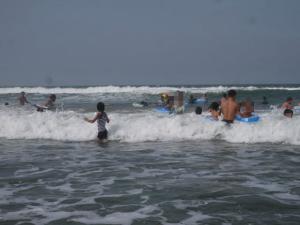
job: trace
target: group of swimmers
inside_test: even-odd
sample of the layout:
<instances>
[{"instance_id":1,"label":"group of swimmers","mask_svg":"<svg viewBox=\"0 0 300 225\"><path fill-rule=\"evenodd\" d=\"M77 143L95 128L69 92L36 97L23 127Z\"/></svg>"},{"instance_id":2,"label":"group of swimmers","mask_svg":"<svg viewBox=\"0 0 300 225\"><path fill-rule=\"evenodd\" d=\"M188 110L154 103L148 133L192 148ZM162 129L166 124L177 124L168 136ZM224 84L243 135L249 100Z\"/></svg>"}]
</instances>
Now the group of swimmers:
<instances>
[{"instance_id":1,"label":"group of swimmers","mask_svg":"<svg viewBox=\"0 0 300 225\"><path fill-rule=\"evenodd\" d=\"M37 111L42 112L46 109L50 109L50 110L55 108L56 95L54 94L49 95L48 99L47 100L44 104L41 105L33 104L27 99L26 94L25 92L21 92L19 97L18 100L21 106L24 106L25 104L29 104L37 108Z\"/></svg>"},{"instance_id":2,"label":"group of swimmers","mask_svg":"<svg viewBox=\"0 0 300 225\"><path fill-rule=\"evenodd\" d=\"M246 118L252 116L254 111L254 103L249 99L240 103L237 102L236 99L237 92L234 90L230 90L225 94L223 95L219 103L217 102L212 102L208 108L212 119L218 121L222 116L222 121L228 124L232 124L234 121L237 115ZM100 141L105 142L108 137L108 132L106 128L106 123L109 123L110 121L105 111L105 105L102 101L97 104L97 113L92 119L84 118L84 120L90 123L93 123L97 121L98 130L98 134L97 136ZM293 117L293 98L288 97L281 107L284 111L284 116L291 118ZM55 107L56 95L50 94L45 104L41 105L34 105L37 109L37 111L44 111L44 109L50 109ZM21 92L20 97L18 98L20 105L31 104L27 99L25 92ZM165 95L161 95L161 99L167 106L173 104L174 100ZM195 110L195 114L202 114L202 109L199 105ZM183 98L181 98L181 93L179 93L179 102L183 101ZM264 96L263 100L266 102L266 98ZM208 100L206 94L204 97Z\"/></svg>"},{"instance_id":3,"label":"group of swimmers","mask_svg":"<svg viewBox=\"0 0 300 225\"><path fill-rule=\"evenodd\" d=\"M254 110L254 102L249 99L239 103L236 101L236 97L237 93L235 90L229 90L227 93L223 95L219 103L217 102L212 102L208 108L210 115L212 119L218 121L222 117L224 118L221 120L229 124L233 123L236 117L239 116L243 118L248 118L253 116ZM282 104L281 109L284 109L283 113L285 117L292 118L293 116L293 103L292 105L293 99L289 96L286 101ZM202 109L199 105L195 110L195 114L202 114ZM266 97L262 98L265 105L267 101Z\"/></svg>"}]
</instances>

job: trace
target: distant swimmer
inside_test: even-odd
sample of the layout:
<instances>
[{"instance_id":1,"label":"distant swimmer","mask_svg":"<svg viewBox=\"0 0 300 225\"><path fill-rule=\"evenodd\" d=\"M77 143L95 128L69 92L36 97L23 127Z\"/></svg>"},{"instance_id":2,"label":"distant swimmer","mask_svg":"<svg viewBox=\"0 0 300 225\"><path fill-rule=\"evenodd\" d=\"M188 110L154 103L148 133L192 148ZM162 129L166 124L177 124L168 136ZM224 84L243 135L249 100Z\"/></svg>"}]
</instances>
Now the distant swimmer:
<instances>
[{"instance_id":1,"label":"distant swimmer","mask_svg":"<svg viewBox=\"0 0 300 225\"><path fill-rule=\"evenodd\" d=\"M293 110L289 109L285 109L283 115L289 118L292 118L293 116Z\"/></svg>"},{"instance_id":2,"label":"distant swimmer","mask_svg":"<svg viewBox=\"0 0 300 225\"><path fill-rule=\"evenodd\" d=\"M288 109L292 110L293 108L293 103L292 105L293 101L293 98L292 97L288 97L284 103L282 104L281 108L284 109Z\"/></svg>"},{"instance_id":3,"label":"distant swimmer","mask_svg":"<svg viewBox=\"0 0 300 225\"><path fill-rule=\"evenodd\" d=\"M219 111L219 115L223 114L222 113L222 105L226 102L227 98L227 94L225 93L223 93L222 98L221 97L220 102L219 107L220 105L219 109L220 107Z\"/></svg>"},{"instance_id":4,"label":"distant swimmer","mask_svg":"<svg viewBox=\"0 0 300 225\"><path fill-rule=\"evenodd\" d=\"M247 100L241 103L241 109L240 107L241 113L240 111L240 116L245 118L250 117L251 117L253 112L254 112L254 103L249 99L247 99Z\"/></svg>"},{"instance_id":5,"label":"distant swimmer","mask_svg":"<svg viewBox=\"0 0 300 225\"><path fill-rule=\"evenodd\" d=\"M219 120L219 104L216 102L212 102L209 107L209 111L211 115L211 118L214 120Z\"/></svg>"},{"instance_id":6,"label":"distant swimmer","mask_svg":"<svg viewBox=\"0 0 300 225\"><path fill-rule=\"evenodd\" d=\"M169 98L168 94L164 93L163 93L161 94L160 95L161 99L160 100L162 104L162 106L167 106L169 103Z\"/></svg>"},{"instance_id":7,"label":"distant swimmer","mask_svg":"<svg viewBox=\"0 0 300 225\"><path fill-rule=\"evenodd\" d=\"M55 94L51 94L48 99L46 103L43 105L38 105L36 104L33 106L37 107L37 111L42 112L44 112L44 110L51 110L55 109L56 94L55 96Z\"/></svg>"},{"instance_id":8,"label":"distant swimmer","mask_svg":"<svg viewBox=\"0 0 300 225\"><path fill-rule=\"evenodd\" d=\"M52 94L50 95L48 100L44 106L48 108L49 109L53 109L55 107L56 95L54 94Z\"/></svg>"},{"instance_id":9,"label":"distant swimmer","mask_svg":"<svg viewBox=\"0 0 300 225\"><path fill-rule=\"evenodd\" d=\"M145 101L141 101L140 104L144 107L146 107L150 105Z\"/></svg>"},{"instance_id":10,"label":"distant swimmer","mask_svg":"<svg viewBox=\"0 0 300 225\"><path fill-rule=\"evenodd\" d=\"M239 110L239 106L237 102L236 101L236 94L237 94L235 90L229 90L227 94L227 98L225 102L221 105L222 109L223 117L223 121L227 123L228 124L233 123L236 115L238 114Z\"/></svg>"},{"instance_id":11,"label":"distant swimmer","mask_svg":"<svg viewBox=\"0 0 300 225\"><path fill-rule=\"evenodd\" d=\"M199 106L195 108L195 114L197 115L201 115L202 113L202 107Z\"/></svg>"},{"instance_id":12,"label":"distant swimmer","mask_svg":"<svg viewBox=\"0 0 300 225\"><path fill-rule=\"evenodd\" d=\"M190 94L189 99L189 104L195 104L197 99L195 98L193 94Z\"/></svg>"},{"instance_id":13,"label":"distant swimmer","mask_svg":"<svg viewBox=\"0 0 300 225\"><path fill-rule=\"evenodd\" d=\"M86 119L84 120L90 123L95 123L93 122L97 121L98 129L98 134L97 136L99 140L103 142L107 141L108 137L108 132L106 128L106 123L109 123L110 121L105 111L105 106L103 102L99 102L97 105L97 109L98 111L93 119L84 118Z\"/></svg>"},{"instance_id":14,"label":"distant swimmer","mask_svg":"<svg viewBox=\"0 0 300 225\"><path fill-rule=\"evenodd\" d=\"M266 96L263 96L262 104L264 105L268 105L269 103Z\"/></svg>"},{"instance_id":15,"label":"distant swimmer","mask_svg":"<svg viewBox=\"0 0 300 225\"><path fill-rule=\"evenodd\" d=\"M220 106L221 104L222 106L223 102L224 104L227 99L227 95L225 92L222 96L222 97L220 101Z\"/></svg>"},{"instance_id":16,"label":"distant swimmer","mask_svg":"<svg viewBox=\"0 0 300 225\"><path fill-rule=\"evenodd\" d=\"M18 99L21 106L22 104L22 106L29 103L25 95L25 92L21 92L20 95L19 99Z\"/></svg>"},{"instance_id":17,"label":"distant swimmer","mask_svg":"<svg viewBox=\"0 0 300 225\"><path fill-rule=\"evenodd\" d=\"M9 106L9 103L7 102L6 101L4 105L6 106Z\"/></svg>"}]
</instances>

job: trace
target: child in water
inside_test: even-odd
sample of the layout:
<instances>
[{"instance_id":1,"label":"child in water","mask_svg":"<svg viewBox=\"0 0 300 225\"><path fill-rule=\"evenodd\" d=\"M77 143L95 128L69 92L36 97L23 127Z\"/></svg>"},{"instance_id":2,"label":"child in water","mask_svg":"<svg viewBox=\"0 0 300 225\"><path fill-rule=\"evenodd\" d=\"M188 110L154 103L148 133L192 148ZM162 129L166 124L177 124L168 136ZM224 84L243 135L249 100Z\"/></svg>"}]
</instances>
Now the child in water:
<instances>
[{"instance_id":1,"label":"child in water","mask_svg":"<svg viewBox=\"0 0 300 225\"><path fill-rule=\"evenodd\" d=\"M106 141L108 137L108 133L105 125L110 122L110 121L105 111L105 106L103 102L99 102L97 105L97 109L98 111L94 118L92 119L85 118L85 122L86 121L90 123L95 123L93 122L97 121L98 129L98 134L97 136L100 141Z\"/></svg>"},{"instance_id":2,"label":"child in water","mask_svg":"<svg viewBox=\"0 0 300 225\"><path fill-rule=\"evenodd\" d=\"M202 113L202 107L199 106L195 108L195 114L197 115L201 115Z\"/></svg>"},{"instance_id":3,"label":"child in water","mask_svg":"<svg viewBox=\"0 0 300 225\"><path fill-rule=\"evenodd\" d=\"M292 118L293 116L293 110L289 109L285 109L283 114L285 114L283 115L289 118Z\"/></svg>"},{"instance_id":4,"label":"child in water","mask_svg":"<svg viewBox=\"0 0 300 225\"><path fill-rule=\"evenodd\" d=\"M242 112L240 112L240 116L246 118L250 117L254 114L252 114L254 111L254 103L249 99L247 99L247 100L241 103L240 111L242 108Z\"/></svg>"},{"instance_id":5,"label":"child in water","mask_svg":"<svg viewBox=\"0 0 300 225\"><path fill-rule=\"evenodd\" d=\"M220 113L219 108L219 104L216 102L212 102L210 106L209 107L209 111L211 115L211 117L212 119L217 121Z\"/></svg>"}]
</instances>

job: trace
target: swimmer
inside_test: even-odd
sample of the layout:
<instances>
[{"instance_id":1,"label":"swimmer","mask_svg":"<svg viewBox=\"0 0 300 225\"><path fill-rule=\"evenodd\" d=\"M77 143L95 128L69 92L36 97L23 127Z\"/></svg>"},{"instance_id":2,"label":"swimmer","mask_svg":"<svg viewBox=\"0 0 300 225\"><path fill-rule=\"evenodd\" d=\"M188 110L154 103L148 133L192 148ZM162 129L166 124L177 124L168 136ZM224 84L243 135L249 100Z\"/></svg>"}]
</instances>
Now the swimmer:
<instances>
[{"instance_id":1,"label":"swimmer","mask_svg":"<svg viewBox=\"0 0 300 225\"><path fill-rule=\"evenodd\" d=\"M282 104L281 108L284 109L288 109L292 110L293 108L292 102L293 104L293 98L292 97L288 97L284 103Z\"/></svg>"},{"instance_id":2,"label":"swimmer","mask_svg":"<svg viewBox=\"0 0 300 225\"><path fill-rule=\"evenodd\" d=\"M56 95L54 94L52 94L50 95L48 100L44 106L50 108L54 108L55 107Z\"/></svg>"},{"instance_id":3,"label":"swimmer","mask_svg":"<svg viewBox=\"0 0 300 225\"><path fill-rule=\"evenodd\" d=\"M223 119L223 121L229 124L233 123L236 115L237 115L239 111L239 107L237 102L236 101L236 94L237 94L235 90L229 90L227 94L227 98L226 100L221 107L222 107Z\"/></svg>"},{"instance_id":4,"label":"swimmer","mask_svg":"<svg viewBox=\"0 0 300 225\"><path fill-rule=\"evenodd\" d=\"M25 92L22 92L20 93L21 95L18 100L19 100L20 105L24 106L24 105L29 103L25 95Z\"/></svg>"},{"instance_id":5,"label":"swimmer","mask_svg":"<svg viewBox=\"0 0 300 225\"><path fill-rule=\"evenodd\" d=\"M227 94L225 93L223 93L222 98L220 100L220 106L219 115L223 114L222 113L222 105L226 102L227 98Z\"/></svg>"},{"instance_id":6,"label":"swimmer","mask_svg":"<svg viewBox=\"0 0 300 225\"><path fill-rule=\"evenodd\" d=\"M196 101L196 99L192 93L189 97L189 102L190 104L194 104Z\"/></svg>"},{"instance_id":7,"label":"swimmer","mask_svg":"<svg viewBox=\"0 0 300 225\"><path fill-rule=\"evenodd\" d=\"M167 106L169 103L169 98L168 94L164 93L160 94L161 99L160 100L163 106Z\"/></svg>"},{"instance_id":8,"label":"swimmer","mask_svg":"<svg viewBox=\"0 0 300 225\"><path fill-rule=\"evenodd\" d=\"M141 101L140 103L143 107L147 107L149 104L145 101Z\"/></svg>"},{"instance_id":9,"label":"swimmer","mask_svg":"<svg viewBox=\"0 0 300 225\"><path fill-rule=\"evenodd\" d=\"M222 106L223 102L224 104L227 99L227 95L225 92L222 96L222 97L220 101L220 106L221 104Z\"/></svg>"},{"instance_id":10,"label":"swimmer","mask_svg":"<svg viewBox=\"0 0 300 225\"><path fill-rule=\"evenodd\" d=\"M93 122L97 121L98 129L98 134L97 136L99 140L103 142L107 141L108 135L108 133L106 127L106 123L109 123L110 121L105 111L105 106L103 102L99 102L97 105L97 109L98 111L93 119L84 118L84 120L90 123L95 123Z\"/></svg>"},{"instance_id":11,"label":"swimmer","mask_svg":"<svg viewBox=\"0 0 300 225\"><path fill-rule=\"evenodd\" d=\"M216 120L220 120L218 119L219 115L219 104L216 102L212 102L210 106L209 107L209 111L211 114L212 119Z\"/></svg>"},{"instance_id":12,"label":"swimmer","mask_svg":"<svg viewBox=\"0 0 300 225\"><path fill-rule=\"evenodd\" d=\"M240 116L246 118L251 117L253 112L254 112L254 103L250 100L249 99L241 103L241 106L243 110L243 112L240 112Z\"/></svg>"},{"instance_id":13,"label":"swimmer","mask_svg":"<svg viewBox=\"0 0 300 225\"><path fill-rule=\"evenodd\" d=\"M56 95L55 94L51 94L48 99L46 103L42 106L38 105L34 105L36 108L37 106L37 111L40 112L44 112L45 109L49 109L47 110L51 109L50 110L55 108Z\"/></svg>"},{"instance_id":14,"label":"swimmer","mask_svg":"<svg viewBox=\"0 0 300 225\"><path fill-rule=\"evenodd\" d=\"M292 118L293 116L293 110L289 109L285 109L283 115L289 118Z\"/></svg>"},{"instance_id":15,"label":"swimmer","mask_svg":"<svg viewBox=\"0 0 300 225\"><path fill-rule=\"evenodd\" d=\"M195 108L195 114L197 115L201 115L202 113L202 107L199 106Z\"/></svg>"},{"instance_id":16,"label":"swimmer","mask_svg":"<svg viewBox=\"0 0 300 225\"><path fill-rule=\"evenodd\" d=\"M263 99L262 104L264 105L268 105L269 104L267 99L266 96L263 96Z\"/></svg>"},{"instance_id":17,"label":"swimmer","mask_svg":"<svg viewBox=\"0 0 300 225\"><path fill-rule=\"evenodd\" d=\"M4 105L6 106L9 106L9 103L7 102L6 101Z\"/></svg>"}]
</instances>

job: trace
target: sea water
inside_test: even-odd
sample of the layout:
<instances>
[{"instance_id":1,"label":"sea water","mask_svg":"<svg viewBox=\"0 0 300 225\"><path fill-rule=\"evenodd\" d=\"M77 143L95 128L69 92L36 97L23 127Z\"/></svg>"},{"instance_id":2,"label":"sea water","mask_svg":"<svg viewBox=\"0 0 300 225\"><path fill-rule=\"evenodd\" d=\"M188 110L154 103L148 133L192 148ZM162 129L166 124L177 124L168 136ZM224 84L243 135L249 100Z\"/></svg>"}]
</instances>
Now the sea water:
<instances>
[{"instance_id":1,"label":"sea water","mask_svg":"<svg viewBox=\"0 0 300 225\"><path fill-rule=\"evenodd\" d=\"M291 120L282 116L282 111L275 108L288 96L294 97L296 103L300 102L300 86L236 86L239 101L251 97L262 120L254 124L236 123L229 127L221 122L214 122L193 113L194 106L187 108L186 113L179 115L158 114L154 110L161 92L181 90L196 95L208 94L209 102L220 99L221 94L232 87L221 86L169 87L118 87L114 86L96 87L59 87L55 88L35 87L0 87L0 224L50 224L66 225L73 224L205 224L300 224L300 116L296 115ZM112 121L108 126L110 142L101 145L96 141L97 129L96 124L85 123L83 117L94 117L98 100L106 103L107 113ZM38 112L30 105L21 108L16 101L21 90L27 92L27 98L33 103L43 103L49 94L53 93L57 95L57 111ZM132 103L146 100L151 106L144 108L133 108ZM270 105L262 105L262 96L267 96Z\"/></svg>"}]
</instances>

